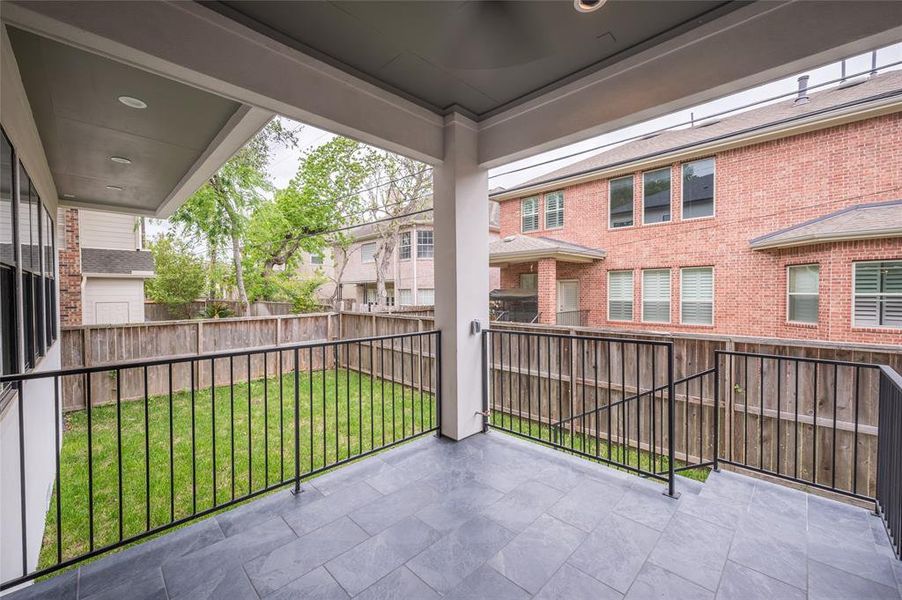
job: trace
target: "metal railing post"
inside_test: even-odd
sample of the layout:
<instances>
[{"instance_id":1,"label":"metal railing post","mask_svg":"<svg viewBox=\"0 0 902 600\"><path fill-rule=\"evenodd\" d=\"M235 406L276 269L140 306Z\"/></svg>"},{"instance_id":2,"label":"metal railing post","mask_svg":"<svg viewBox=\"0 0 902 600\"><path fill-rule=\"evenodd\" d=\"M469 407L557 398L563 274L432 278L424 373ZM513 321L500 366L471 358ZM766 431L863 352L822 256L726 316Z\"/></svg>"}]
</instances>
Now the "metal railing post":
<instances>
[{"instance_id":1,"label":"metal railing post","mask_svg":"<svg viewBox=\"0 0 902 600\"><path fill-rule=\"evenodd\" d=\"M296 347L294 350L294 414L294 456L295 470L294 485L292 493L296 495L301 493L300 484L300 461L299 438L299 377L300 373L299 360L299 351ZM312 415L311 417L311 428L312 426ZM323 367L325 370L325 363Z\"/></svg>"},{"instance_id":2,"label":"metal railing post","mask_svg":"<svg viewBox=\"0 0 902 600\"><path fill-rule=\"evenodd\" d=\"M680 496L675 490L675 468L674 464L675 456L675 395L673 372L673 342L667 344L667 368L668 410L668 479L666 495L675 499Z\"/></svg>"},{"instance_id":3,"label":"metal railing post","mask_svg":"<svg viewBox=\"0 0 902 600\"><path fill-rule=\"evenodd\" d=\"M436 437L442 437L442 333L439 329L436 333L436 352L435 356L436 378L436 388L437 428Z\"/></svg>"},{"instance_id":4,"label":"metal railing post","mask_svg":"<svg viewBox=\"0 0 902 600\"><path fill-rule=\"evenodd\" d=\"M714 442L713 455L713 471L719 471L719 433L720 391L720 372L719 368L720 358L719 350L715 350L714 355L715 364L714 367L714 408L713 423L714 431L713 438Z\"/></svg>"},{"instance_id":5,"label":"metal railing post","mask_svg":"<svg viewBox=\"0 0 902 600\"><path fill-rule=\"evenodd\" d=\"M489 371L487 354L488 342L488 331L483 330L482 335L481 360L482 368L482 403L483 433L488 431L489 424L488 420L489 408L488 397L489 381Z\"/></svg>"}]
</instances>

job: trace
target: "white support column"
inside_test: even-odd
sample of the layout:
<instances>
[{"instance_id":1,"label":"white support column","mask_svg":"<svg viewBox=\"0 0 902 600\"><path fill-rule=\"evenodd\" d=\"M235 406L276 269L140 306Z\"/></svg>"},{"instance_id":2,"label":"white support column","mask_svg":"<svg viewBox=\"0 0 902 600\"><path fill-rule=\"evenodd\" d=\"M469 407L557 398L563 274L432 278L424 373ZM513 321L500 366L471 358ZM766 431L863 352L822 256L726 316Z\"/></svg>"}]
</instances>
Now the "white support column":
<instances>
[{"instance_id":1,"label":"white support column","mask_svg":"<svg viewBox=\"0 0 902 600\"><path fill-rule=\"evenodd\" d=\"M434 169L435 303L436 326L442 331L442 435L459 440L482 430L482 409L481 334L471 334L471 322L478 319L484 328L488 325L489 266L488 261L488 185L487 170L478 166L477 130L473 122L457 114L446 116L444 128L444 161Z\"/></svg>"}]
</instances>

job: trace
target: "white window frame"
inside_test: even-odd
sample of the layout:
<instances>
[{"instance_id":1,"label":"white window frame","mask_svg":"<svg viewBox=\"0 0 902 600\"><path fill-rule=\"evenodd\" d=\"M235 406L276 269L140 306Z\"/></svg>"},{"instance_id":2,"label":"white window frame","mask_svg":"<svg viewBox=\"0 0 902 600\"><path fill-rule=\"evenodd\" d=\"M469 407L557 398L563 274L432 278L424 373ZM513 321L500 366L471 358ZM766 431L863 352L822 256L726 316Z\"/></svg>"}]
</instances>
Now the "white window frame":
<instances>
[{"instance_id":1,"label":"white window frame","mask_svg":"<svg viewBox=\"0 0 902 600\"><path fill-rule=\"evenodd\" d=\"M530 232L539 231L541 226L539 214L539 196L534 196L532 197L521 199L520 210L521 232L525 233ZM526 216L535 217L535 227L527 230L524 226L524 219ZM523 211L528 202L534 203L534 211L528 214Z\"/></svg>"},{"instance_id":2,"label":"white window frame","mask_svg":"<svg viewBox=\"0 0 902 600\"><path fill-rule=\"evenodd\" d=\"M902 262L902 259L895 258L895 259L876 260L866 261L856 261L852 263L852 281L851 290L852 294L851 311L851 323L853 329L866 329L870 330L877 329L883 331L900 331L902 328L898 327L883 325L877 325L857 324L855 320L855 303L856 299L859 295L866 296L872 296L875 294L856 294L855 287L858 265L889 263ZM900 297L902 294L896 293L883 293L879 296L887 296Z\"/></svg>"},{"instance_id":3,"label":"white window frame","mask_svg":"<svg viewBox=\"0 0 902 600\"><path fill-rule=\"evenodd\" d=\"M680 267L680 324L698 327L714 327L716 320L716 275L714 266L695 266L691 267ZM683 315L684 293L683 285L684 281L684 270L696 270L698 269L709 269L711 272L711 286L712 290L711 305L711 322L707 324L695 323L686 323Z\"/></svg>"},{"instance_id":4,"label":"white window frame","mask_svg":"<svg viewBox=\"0 0 902 600\"><path fill-rule=\"evenodd\" d=\"M544 193L544 224L546 230L552 230L561 229L564 227L565 219L565 213L564 192L560 190ZM560 207L552 211L549 211L549 196L553 196L555 195L559 195L559 199ZM560 225L550 226L548 223L549 212L556 213L560 213Z\"/></svg>"},{"instance_id":5,"label":"white window frame","mask_svg":"<svg viewBox=\"0 0 902 600\"><path fill-rule=\"evenodd\" d=\"M417 254L416 256L417 260L432 260L434 257L434 232L430 229L416 229L417 247ZM429 234L431 241L427 244L420 242L420 234L425 234ZM421 246L430 248L429 256L423 256L421 252Z\"/></svg>"},{"instance_id":6,"label":"white window frame","mask_svg":"<svg viewBox=\"0 0 902 600\"><path fill-rule=\"evenodd\" d=\"M668 165L670 166L646 170L641 172L642 187L641 206L641 224L644 226L663 225L673 223L673 207L674 193L672 165ZM646 223L645 218L645 196L646 190L645 179L645 175L661 171L668 171L670 178L669 198L670 218L666 221L662 221L651 223ZM634 223L636 222L634 213Z\"/></svg>"},{"instance_id":7,"label":"white window frame","mask_svg":"<svg viewBox=\"0 0 902 600\"><path fill-rule=\"evenodd\" d=\"M670 268L650 268L641 270L641 296L640 301L641 322L648 323L668 324L671 323L672 305L672 272ZM645 305L646 295L645 274L652 272L666 272L668 284L668 303L667 320L663 321L656 321L647 320L645 316Z\"/></svg>"},{"instance_id":8,"label":"white window frame","mask_svg":"<svg viewBox=\"0 0 902 600\"><path fill-rule=\"evenodd\" d=\"M629 175L608 179L608 199L607 222L607 230L624 230L636 227L637 223L635 212L635 173ZM612 215L611 211L612 203L612 182L622 179L631 179L632 183L631 192L632 190L632 201L631 205L632 209L632 224L616 227L612 226Z\"/></svg>"},{"instance_id":9,"label":"white window frame","mask_svg":"<svg viewBox=\"0 0 902 600\"><path fill-rule=\"evenodd\" d=\"M411 260L413 256L412 241L412 231L404 231L399 233L399 243L398 256L401 261ZM401 250L405 248L407 249L407 255L405 258ZM405 237L408 242L404 243Z\"/></svg>"},{"instance_id":10,"label":"white window frame","mask_svg":"<svg viewBox=\"0 0 902 600\"><path fill-rule=\"evenodd\" d=\"M427 305L419 296L424 292L430 292L432 296L432 302L428 304L434 305L435 299L435 292L434 288L419 288L417 291L417 306L423 306Z\"/></svg>"},{"instance_id":11,"label":"white window frame","mask_svg":"<svg viewBox=\"0 0 902 600\"><path fill-rule=\"evenodd\" d=\"M399 306L409 306L413 305L413 290L410 288L399 288L397 296L397 302ZM405 300L405 292L408 297L406 302Z\"/></svg>"},{"instance_id":12,"label":"white window frame","mask_svg":"<svg viewBox=\"0 0 902 600\"><path fill-rule=\"evenodd\" d=\"M376 242L367 242L360 245L361 263L366 264L375 263L375 254L378 248ZM364 248L372 246L373 250L371 258L367 259L364 250Z\"/></svg>"},{"instance_id":13,"label":"white window frame","mask_svg":"<svg viewBox=\"0 0 902 600\"><path fill-rule=\"evenodd\" d=\"M806 263L804 264L795 264L786 266L786 323L811 326L819 325L820 297L820 263ZM800 268L811 267L813 266L818 268L818 290L816 294L791 292L791 278L790 274L793 269ZM791 295L802 296L817 296L818 300L818 315L815 321L802 321L792 320L790 317L791 312L790 307Z\"/></svg>"},{"instance_id":14,"label":"white window frame","mask_svg":"<svg viewBox=\"0 0 902 600\"><path fill-rule=\"evenodd\" d=\"M635 274L633 270L625 269L608 270L607 281L607 304L606 309L607 315L607 320L613 322L633 322L635 319L634 301L635 281ZM629 273L631 277L631 290L630 299L632 302L631 315L631 319L615 319L611 317L611 310L610 312L612 298L611 295L611 276L616 273Z\"/></svg>"},{"instance_id":15,"label":"white window frame","mask_svg":"<svg viewBox=\"0 0 902 600\"><path fill-rule=\"evenodd\" d=\"M716 158L712 157L701 158L686 162L681 164L680 170L681 180L680 217L680 221L694 221L715 218L717 207L716 195L717 167ZM712 214L707 216L684 218L684 201L685 189L683 179L685 166L704 160L711 160L714 166L712 174Z\"/></svg>"}]
</instances>

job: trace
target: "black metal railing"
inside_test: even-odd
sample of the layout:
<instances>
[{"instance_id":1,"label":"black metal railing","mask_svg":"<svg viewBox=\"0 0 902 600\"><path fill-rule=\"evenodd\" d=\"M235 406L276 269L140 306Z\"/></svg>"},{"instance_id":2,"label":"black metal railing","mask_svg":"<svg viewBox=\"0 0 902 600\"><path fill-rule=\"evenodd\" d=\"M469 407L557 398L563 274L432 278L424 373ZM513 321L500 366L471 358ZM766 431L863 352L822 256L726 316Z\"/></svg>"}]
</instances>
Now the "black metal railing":
<instances>
[{"instance_id":1,"label":"black metal railing","mask_svg":"<svg viewBox=\"0 0 902 600\"><path fill-rule=\"evenodd\" d=\"M491 320L499 322L528 323L534 323L538 322L540 314L536 311L526 310L502 310L493 314Z\"/></svg>"},{"instance_id":2,"label":"black metal railing","mask_svg":"<svg viewBox=\"0 0 902 600\"><path fill-rule=\"evenodd\" d=\"M441 428L441 335L438 330L335 341L327 341L1 377L0 381L17 387L19 489L22 574L0 582L2 590L134 542L278 488L290 486L298 493L302 479ZM53 414L60 415L63 394L82 393L85 409L65 414L65 434L56 418L54 491L46 517L44 542L36 565L27 526L34 521L30 506L42 506L43 499L28 497L29 458L23 433L33 426L24 407L39 403L52 403ZM35 380L45 381L50 392L28 396ZM111 399L94 390L109 390Z\"/></svg>"},{"instance_id":3,"label":"black metal railing","mask_svg":"<svg viewBox=\"0 0 902 600\"><path fill-rule=\"evenodd\" d=\"M563 326L583 327L588 325L588 310L576 310L572 311L562 311L556 313L556 324Z\"/></svg>"},{"instance_id":4,"label":"black metal railing","mask_svg":"<svg viewBox=\"0 0 902 600\"><path fill-rule=\"evenodd\" d=\"M674 458L673 346L666 342L491 329L484 332L483 344L485 425L665 482L670 494L674 494Z\"/></svg>"},{"instance_id":5,"label":"black metal railing","mask_svg":"<svg viewBox=\"0 0 902 600\"><path fill-rule=\"evenodd\" d=\"M877 453L876 502L877 511L884 521L889 537L897 558L902 559L902 377L890 367L881 366L879 378L879 440Z\"/></svg>"}]
</instances>

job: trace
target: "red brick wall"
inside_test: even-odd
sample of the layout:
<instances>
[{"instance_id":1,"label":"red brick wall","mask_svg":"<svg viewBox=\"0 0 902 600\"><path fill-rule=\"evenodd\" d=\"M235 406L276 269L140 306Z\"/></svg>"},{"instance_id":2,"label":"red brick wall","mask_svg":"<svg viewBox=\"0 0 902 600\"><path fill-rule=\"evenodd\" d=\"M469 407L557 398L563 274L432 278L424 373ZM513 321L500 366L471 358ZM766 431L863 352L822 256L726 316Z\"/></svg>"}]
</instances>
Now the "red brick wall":
<instances>
[{"instance_id":1,"label":"red brick wall","mask_svg":"<svg viewBox=\"0 0 902 600\"><path fill-rule=\"evenodd\" d=\"M60 317L62 325L82 325L82 281L78 211L74 209L62 209L62 217L64 229L64 237L63 244L59 251L59 263Z\"/></svg>"},{"instance_id":2,"label":"red brick wall","mask_svg":"<svg viewBox=\"0 0 902 600\"><path fill-rule=\"evenodd\" d=\"M610 230L607 226L608 181L594 181L565 188L565 227L554 230L541 230L526 235L541 235L605 249L608 258L590 266L557 265L558 279L577 277L580 281L581 307L590 310L590 325L668 331L692 331L727 334L891 344L902 344L902 330L852 328L851 323L852 263L857 260L902 259L902 238L853 242L756 252L748 247L751 239L848 206L902 198L902 112L715 154L715 217L681 222L681 164L672 165L672 222ZM689 326L679 324L679 267L714 266L715 311L714 326ZM820 263L820 314L817 326L800 326L786 322L786 265ZM641 323L641 268L672 268L671 324ZM606 271L635 268L635 319L631 324L606 321ZM501 236L520 233L519 200L509 200L501 204ZM641 173L635 173L634 222L641 223ZM529 264L505 269L502 278L506 286L516 272L529 269ZM544 203L540 200L540 215L544 215Z\"/></svg>"}]
</instances>

